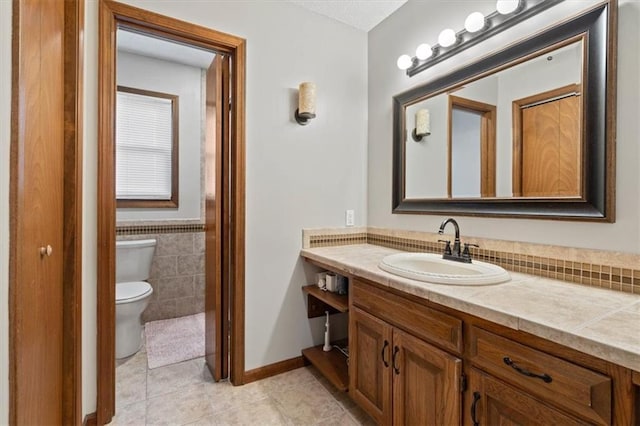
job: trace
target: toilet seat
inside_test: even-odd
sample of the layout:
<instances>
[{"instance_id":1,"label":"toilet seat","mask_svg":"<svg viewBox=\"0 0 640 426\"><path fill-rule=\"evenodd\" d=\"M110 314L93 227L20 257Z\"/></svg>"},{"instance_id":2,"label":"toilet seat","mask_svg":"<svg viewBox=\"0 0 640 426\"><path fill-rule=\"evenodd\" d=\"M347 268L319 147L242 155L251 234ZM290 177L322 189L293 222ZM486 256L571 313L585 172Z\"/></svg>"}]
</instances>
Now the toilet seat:
<instances>
[{"instance_id":1,"label":"toilet seat","mask_svg":"<svg viewBox=\"0 0 640 426\"><path fill-rule=\"evenodd\" d=\"M129 303L135 302L145 298L153 292L153 289L149 283L142 281L138 281L136 282L130 282L116 283L116 304Z\"/></svg>"}]
</instances>

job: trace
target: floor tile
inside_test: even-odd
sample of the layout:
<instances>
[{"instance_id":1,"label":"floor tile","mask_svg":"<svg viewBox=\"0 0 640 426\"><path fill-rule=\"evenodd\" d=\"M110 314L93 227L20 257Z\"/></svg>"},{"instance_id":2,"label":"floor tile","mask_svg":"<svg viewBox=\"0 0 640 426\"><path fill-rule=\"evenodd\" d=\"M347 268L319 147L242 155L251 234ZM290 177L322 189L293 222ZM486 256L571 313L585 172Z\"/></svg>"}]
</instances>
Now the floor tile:
<instances>
[{"instance_id":1,"label":"floor tile","mask_svg":"<svg viewBox=\"0 0 640 426\"><path fill-rule=\"evenodd\" d=\"M212 415L213 411L211 407L210 401L205 391L205 383L183 387L173 392L152 398L147 401L147 424L158 425L177 425L187 424Z\"/></svg>"},{"instance_id":2,"label":"floor tile","mask_svg":"<svg viewBox=\"0 0 640 426\"><path fill-rule=\"evenodd\" d=\"M333 397L317 380L274 391L270 395L276 402L279 409L296 424L315 424L322 420L340 415L344 413L343 409L340 405Z\"/></svg>"},{"instance_id":3,"label":"floor tile","mask_svg":"<svg viewBox=\"0 0 640 426\"><path fill-rule=\"evenodd\" d=\"M202 371L200 367L200 363L195 360L191 360L180 363L149 370L147 376L147 397L150 398L169 393L186 386L202 383Z\"/></svg>"},{"instance_id":4,"label":"floor tile","mask_svg":"<svg viewBox=\"0 0 640 426\"><path fill-rule=\"evenodd\" d=\"M145 400L143 400L117 409L116 414L109 425L114 426L126 425L137 426L146 425L146 408L147 404Z\"/></svg>"},{"instance_id":5,"label":"floor tile","mask_svg":"<svg viewBox=\"0 0 640 426\"><path fill-rule=\"evenodd\" d=\"M217 426L229 426L252 425L268 426L293 425L278 409L276 403L269 398L267 398L256 402L244 405L241 405L234 409L222 412L216 415L215 421Z\"/></svg>"}]
</instances>

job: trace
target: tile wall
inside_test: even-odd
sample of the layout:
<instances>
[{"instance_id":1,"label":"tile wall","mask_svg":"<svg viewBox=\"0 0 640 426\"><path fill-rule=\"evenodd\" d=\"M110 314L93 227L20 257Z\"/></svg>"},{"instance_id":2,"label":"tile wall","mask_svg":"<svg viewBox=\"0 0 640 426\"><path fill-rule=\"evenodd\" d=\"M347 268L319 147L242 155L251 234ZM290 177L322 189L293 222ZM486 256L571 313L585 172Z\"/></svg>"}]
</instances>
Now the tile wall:
<instances>
[{"instance_id":1,"label":"tile wall","mask_svg":"<svg viewBox=\"0 0 640 426\"><path fill-rule=\"evenodd\" d=\"M204 312L204 234L202 225L169 225L165 226L117 226L117 240L156 239L157 243L151 269L149 281L154 291L149 304L142 316L144 322L179 317Z\"/></svg>"}]
</instances>

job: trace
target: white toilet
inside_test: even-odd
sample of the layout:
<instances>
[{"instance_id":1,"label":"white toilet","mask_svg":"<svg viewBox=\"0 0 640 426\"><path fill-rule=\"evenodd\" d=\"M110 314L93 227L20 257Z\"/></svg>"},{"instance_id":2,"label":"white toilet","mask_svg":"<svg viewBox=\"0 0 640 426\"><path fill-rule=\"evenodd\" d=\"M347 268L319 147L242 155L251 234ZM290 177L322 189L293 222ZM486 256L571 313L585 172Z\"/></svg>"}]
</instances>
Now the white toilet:
<instances>
[{"instance_id":1,"label":"white toilet","mask_svg":"<svg viewBox=\"0 0 640 426\"><path fill-rule=\"evenodd\" d=\"M141 316L148 304L153 291L151 285L144 281L149 278L152 260L157 240L151 239L144 240L116 241L116 359L128 357L134 354L140 349L142 341L142 327Z\"/></svg>"}]
</instances>

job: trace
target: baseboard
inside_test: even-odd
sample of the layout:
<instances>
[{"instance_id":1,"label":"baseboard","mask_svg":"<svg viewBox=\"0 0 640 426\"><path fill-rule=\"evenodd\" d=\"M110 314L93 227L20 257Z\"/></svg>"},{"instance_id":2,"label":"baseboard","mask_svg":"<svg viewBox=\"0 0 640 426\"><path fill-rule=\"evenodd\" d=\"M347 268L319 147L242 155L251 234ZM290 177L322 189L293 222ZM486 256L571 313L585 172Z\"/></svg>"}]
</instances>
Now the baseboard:
<instances>
[{"instance_id":1,"label":"baseboard","mask_svg":"<svg viewBox=\"0 0 640 426\"><path fill-rule=\"evenodd\" d=\"M83 426L97 426L97 415L95 412L86 415L83 422Z\"/></svg>"},{"instance_id":2,"label":"baseboard","mask_svg":"<svg viewBox=\"0 0 640 426\"><path fill-rule=\"evenodd\" d=\"M244 383L246 384L280 374L292 370L305 366L305 359L301 356L278 362L244 372Z\"/></svg>"}]
</instances>

